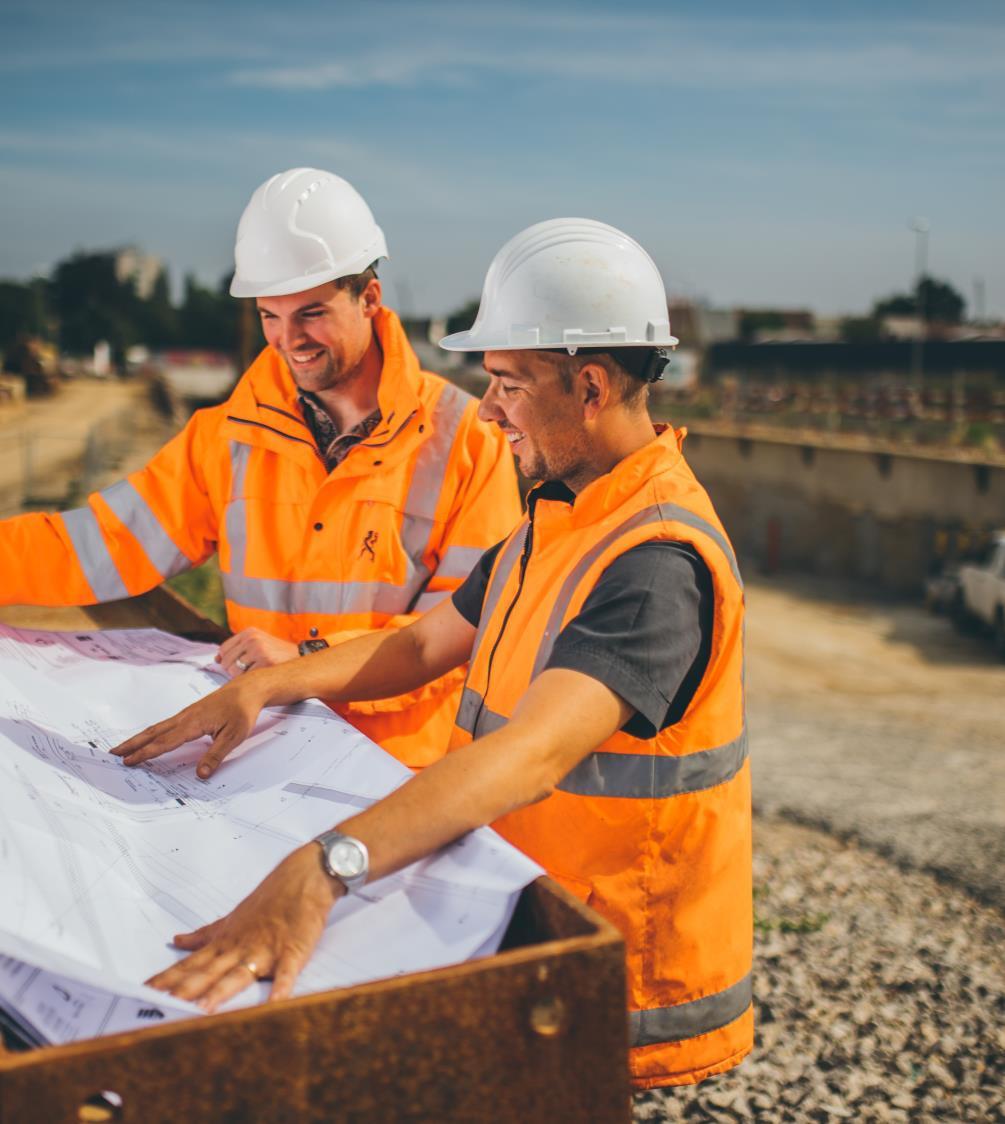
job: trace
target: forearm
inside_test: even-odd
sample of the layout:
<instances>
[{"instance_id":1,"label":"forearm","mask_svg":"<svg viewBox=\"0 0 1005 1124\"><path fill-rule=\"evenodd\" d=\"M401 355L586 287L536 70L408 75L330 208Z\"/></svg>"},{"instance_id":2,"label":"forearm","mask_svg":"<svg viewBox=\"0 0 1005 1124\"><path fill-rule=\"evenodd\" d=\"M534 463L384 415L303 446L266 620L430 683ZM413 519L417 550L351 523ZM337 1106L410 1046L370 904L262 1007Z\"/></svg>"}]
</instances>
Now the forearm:
<instances>
[{"instance_id":1,"label":"forearm","mask_svg":"<svg viewBox=\"0 0 1005 1124\"><path fill-rule=\"evenodd\" d=\"M309 698L322 698L335 702L371 700L393 696L419 687L430 678L421 644L411 628L376 631L336 644L329 648L277 666L255 670L246 675L245 680L249 688L253 686L263 706L291 704Z\"/></svg>"},{"instance_id":2,"label":"forearm","mask_svg":"<svg viewBox=\"0 0 1005 1124\"><path fill-rule=\"evenodd\" d=\"M339 824L339 829L362 840L370 851L371 879L383 877L430 854L475 828L493 823L506 814L548 796L561 779L601 741L621 726L634 711L612 691L576 672L553 669L535 682L507 726L447 755L369 809ZM591 721L583 723L583 714L590 714Z\"/></svg>"}]
</instances>

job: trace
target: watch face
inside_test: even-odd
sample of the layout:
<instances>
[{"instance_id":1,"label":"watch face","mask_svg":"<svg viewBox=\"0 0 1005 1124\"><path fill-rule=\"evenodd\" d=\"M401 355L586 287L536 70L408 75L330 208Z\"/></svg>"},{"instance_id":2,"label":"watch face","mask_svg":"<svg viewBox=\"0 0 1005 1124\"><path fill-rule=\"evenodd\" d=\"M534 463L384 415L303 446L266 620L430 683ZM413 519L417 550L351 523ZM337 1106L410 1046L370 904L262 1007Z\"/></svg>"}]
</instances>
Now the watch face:
<instances>
[{"instance_id":1,"label":"watch face","mask_svg":"<svg viewBox=\"0 0 1005 1124\"><path fill-rule=\"evenodd\" d=\"M329 852L329 861L332 869L339 875L352 878L358 875L364 870L365 860L359 848L351 841L344 839L336 842Z\"/></svg>"}]
</instances>

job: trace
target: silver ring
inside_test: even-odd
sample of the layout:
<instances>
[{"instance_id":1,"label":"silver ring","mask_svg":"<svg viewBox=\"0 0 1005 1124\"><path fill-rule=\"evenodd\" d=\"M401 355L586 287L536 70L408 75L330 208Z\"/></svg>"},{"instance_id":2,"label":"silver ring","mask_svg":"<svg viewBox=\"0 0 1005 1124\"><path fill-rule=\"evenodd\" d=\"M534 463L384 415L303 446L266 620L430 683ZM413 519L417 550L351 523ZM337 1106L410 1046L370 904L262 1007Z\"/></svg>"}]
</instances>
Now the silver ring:
<instances>
[{"instance_id":1,"label":"silver ring","mask_svg":"<svg viewBox=\"0 0 1005 1124\"><path fill-rule=\"evenodd\" d=\"M258 966L254 961L242 961L239 965L239 967L243 968L250 972L254 979L258 981L259 977Z\"/></svg>"},{"instance_id":2,"label":"silver ring","mask_svg":"<svg viewBox=\"0 0 1005 1124\"><path fill-rule=\"evenodd\" d=\"M248 669L249 665L239 658L235 660L235 665L239 670L243 672Z\"/></svg>"}]
</instances>

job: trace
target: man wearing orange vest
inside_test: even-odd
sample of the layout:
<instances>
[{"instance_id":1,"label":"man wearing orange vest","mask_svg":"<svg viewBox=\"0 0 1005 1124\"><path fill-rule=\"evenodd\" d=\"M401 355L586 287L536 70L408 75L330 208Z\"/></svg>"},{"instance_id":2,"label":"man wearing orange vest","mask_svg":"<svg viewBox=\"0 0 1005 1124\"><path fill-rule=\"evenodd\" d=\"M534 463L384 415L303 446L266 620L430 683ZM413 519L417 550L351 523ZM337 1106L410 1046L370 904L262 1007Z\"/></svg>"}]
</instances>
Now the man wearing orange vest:
<instances>
[{"instance_id":1,"label":"man wearing orange vest","mask_svg":"<svg viewBox=\"0 0 1005 1124\"><path fill-rule=\"evenodd\" d=\"M457 592L408 629L361 640L290 665L253 672L114 750L135 766L203 734L214 739L197 772L208 777L253 726L261 707L315 696L365 698L406 689L471 659L449 754L391 795L292 852L230 915L174 940L189 956L150 982L212 1009L259 977L273 977L273 997L286 996L320 934L333 901L420 858L479 825L490 824L619 928L626 940L632 1078L637 1087L692 1083L736 1065L752 1048L750 787L742 683L743 594L734 554L712 506L681 455L683 432L652 424L646 407L647 383L659 377L672 338L662 280L644 249L615 228L587 220L563 219L538 224L516 236L498 254L487 275L478 318L470 331L444 339L443 347L483 351L490 382L480 413L504 432L525 474L543 481L530 494L527 515L510 535L486 555Z\"/></svg>"},{"instance_id":2,"label":"man wearing orange vest","mask_svg":"<svg viewBox=\"0 0 1005 1124\"><path fill-rule=\"evenodd\" d=\"M395 314L383 306L374 265L388 254L383 234L362 197L343 178L303 167L273 176L255 191L238 225L232 295L255 299L267 345L222 405L201 412L139 472L91 497L85 507L58 515L28 514L0 523L0 569L4 603L80 605L137 595L218 552L232 637L221 646L219 659L230 675L286 661L339 640L408 624L456 589L485 549L513 527L520 513L515 470L502 434L477 418L477 402L438 376L422 371ZM355 725L410 766L426 765L446 750L463 676L459 669L413 691L337 708Z\"/></svg>"}]
</instances>

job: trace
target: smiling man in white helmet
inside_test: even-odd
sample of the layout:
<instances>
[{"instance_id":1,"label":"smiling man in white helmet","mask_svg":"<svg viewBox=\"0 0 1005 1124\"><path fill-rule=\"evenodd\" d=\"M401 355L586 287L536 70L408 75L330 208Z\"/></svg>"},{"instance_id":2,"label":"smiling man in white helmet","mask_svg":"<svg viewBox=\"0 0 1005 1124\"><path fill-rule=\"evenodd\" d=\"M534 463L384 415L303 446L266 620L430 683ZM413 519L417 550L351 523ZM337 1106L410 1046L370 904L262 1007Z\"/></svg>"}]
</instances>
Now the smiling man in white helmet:
<instances>
[{"instance_id":1,"label":"smiling man in white helmet","mask_svg":"<svg viewBox=\"0 0 1005 1124\"><path fill-rule=\"evenodd\" d=\"M750 787L742 686L742 588L732 549L706 495L681 456L682 432L652 424L645 388L662 370L662 349L673 346L660 274L642 247L617 229L588 220L561 219L532 226L505 245L490 267L473 329L444 339L444 348L483 351L490 382L480 413L505 433L524 471L540 478L519 526L486 555L457 592L414 625L393 635L375 635L291 665L254 672L114 750L132 766L206 733L214 739L201 767L211 772L250 731L261 707L321 695L345 699L403 691L471 659L449 754L395 793L295 851L231 914L175 941L189 956L150 982L212 1008L250 983L249 963L274 980L273 996L287 996L335 900L432 852L472 828L489 823L620 928L626 940L632 1078L637 1087L695 1082L736 1065L752 1047Z\"/></svg>"},{"instance_id":2,"label":"smiling man in white helmet","mask_svg":"<svg viewBox=\"0 0 1005 1124\"><path fill-rule=\"evenodd\" d=\"M185 429L139 472L91 497L85 507L57 515L25 515L0 524L0 566L6 603L86 604L138 594L218 552L231 635L220 648L220 661L231 676L294 659L299 655L366 632L404 626L456 589L486 547L511 528L520 511L515 472L502 435L477 418L477 402L438 376L422 371L395 314L383 306L375 265L388 255L384 237L364 200L347 181L329 172L300 167L271 177L254 192L239 222L231 294L255 300L267 344L223 405L196 413ZM410 766L423 766L442 754L448 741L463 675L458 670L415 692L339 708L350 721Z\"/></svg>"}]
</instances>

